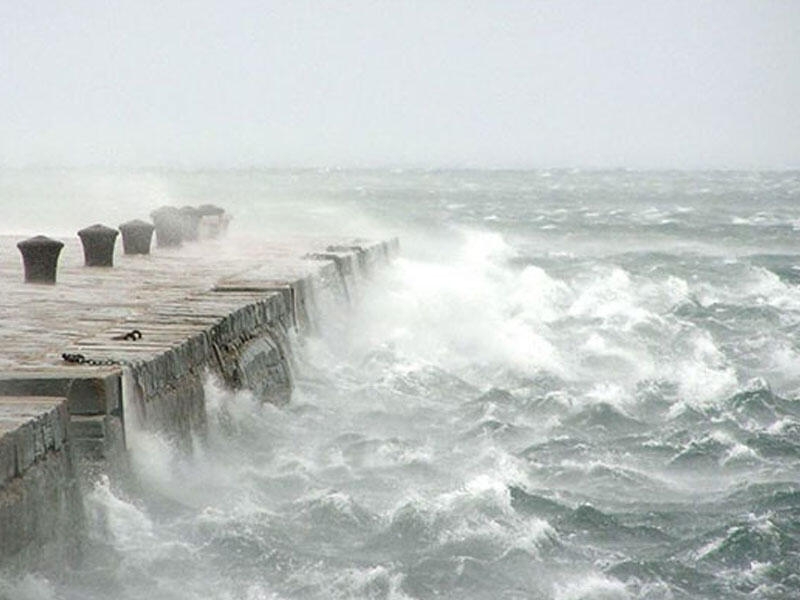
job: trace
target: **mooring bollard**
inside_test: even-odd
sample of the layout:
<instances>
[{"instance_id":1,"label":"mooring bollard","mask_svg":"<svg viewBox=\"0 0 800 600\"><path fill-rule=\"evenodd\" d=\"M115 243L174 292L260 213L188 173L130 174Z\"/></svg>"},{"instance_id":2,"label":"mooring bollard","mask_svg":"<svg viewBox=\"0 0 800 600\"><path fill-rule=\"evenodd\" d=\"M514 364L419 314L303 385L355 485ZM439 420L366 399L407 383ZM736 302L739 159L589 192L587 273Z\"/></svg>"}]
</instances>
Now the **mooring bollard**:
<instances>
[{"instance_id":1,"label":"mooring bollard","mask_svg":"<svg viewBox=\"0 0 800 600\"><path fill-rule=\"evenodd\" d=\"M85 260L85 266L94 267L112 267L115 242L117 236L119 232L115 229L100 224L96 224L78 231L83 247Z\"/></svg>"},{"instance_id":2,"label":"mooring bollard","mask_svg":"<svg viewBox=\"0 0 800 600\"><path fill-rule=\"evenodd\" d=\"M58 259L64 244L59 241L40 235L20 242L16 245L22 254L26 283L40 283L55 284Z\"/></svg>"},{"instance_id":3,"label":"mooring bollard","mask_svg":"<svg viewBox=\"0 0 800 600\"><path fill-rule=\"evenodd\" d=\"M198 239L198 231L201 218L201 214L197 208L190 206L182 206L179 211L182 218L182 235L184 240L190 241L194 241Z\"/></svg>"},{"instance_id":4,"label":"mooring bollard","mask_svg":"<svg viewBox=\"0 0 800 600\"><path fill-rule=\"evenodd\" d=\"M148 222L136 219L122 224L118 227L122 234L123 248L125 254L149 254L154 226Z\"/></svg>"},{"instance_id":5,"label":"mooring bollard","mask_svg":"<svg viewBox=\"0 0 800 600\"><path fill-rule=\"evenodd\" d=\"M225 217L225 210L218 206L211 204L203 204L197 208L198 214L200 215L202 228L206 237L215 238L226 228Z\"/></svg>"},{"instance_id":6,"label":"mooring bollard","mask_svg":"<svg viewBox=\"0 0 800 600\"><path fill-rule=\"evenodd\" d=\"M221 216L225 211L224 209L216 205L212 204L204 204L197 207L198 213L202 216Z\"/></svg>"},{"instance_id":7,"label":"mooring bollard","mask_svg":"<svg viewBox=\"0 0 800 600\"><path fill-rule=\"evenodd\" d=\"M169 206L164 206L152 212L150 216L153 220L156 236L157 246L161 247L180 246L183 240L182 218L180 212L177 208Z\"/></svg>"}]
</instances>

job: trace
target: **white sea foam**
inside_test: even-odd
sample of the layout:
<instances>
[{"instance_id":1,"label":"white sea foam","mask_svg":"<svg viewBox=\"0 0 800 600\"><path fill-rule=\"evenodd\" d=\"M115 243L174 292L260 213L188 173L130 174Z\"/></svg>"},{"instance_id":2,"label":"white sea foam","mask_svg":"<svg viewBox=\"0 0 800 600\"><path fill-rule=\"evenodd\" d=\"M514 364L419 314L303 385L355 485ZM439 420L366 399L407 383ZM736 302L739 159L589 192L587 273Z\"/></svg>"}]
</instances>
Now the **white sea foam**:
<instances>
[{"instance_id":1,"label":"white sea foam","mask_svg":"<svg viewBox=\"0 0 800 600\"><path fill-rule=\"evenodd\" d=\"M569 582L554 585L554 600L629 600L631 596L622 582L608 578L600 574L589 574Z\"/></svg>"},{"instance_id":2,"label":"white sea foam","mask_svg":"<svg viewBox=\"0 0 800 600\"><path fill-rule=\"evenodd\" d=\"M87 510L91 523L93 532L111 540L118 548L139 553L146 552L152 544L154 537L154 527L152 522L145 512L131 503L117 496L111 489L109 478L103 474L86 498Z\"/></svg>"},{"instance_id":3,"label":"white sea foam","mask_svg":"<svg viewBox=\"0 0 800 600\"><path fill-rule=\"evenodd\" d=\"M234 228L261 237L289 229L379 238L390 229L401 234L405 255L354 293L351 311L330 310L294 345L297 389L288 407L265 406L245 392L229 393L211 380L206 388L208 433L188 450L128 419L128 443L138 486L131 492L104 480L90 494L90 550L104 558L69 574L0 582L0 599L91 598L239 599L463 597L515 595L567 600L664 599L690 592L696 558L722 588L739 584L734 568L720 568L713 553L722 549L729 534L778 540L781 515L741 524L741 511L761 507L760 485L796 480L796 460L778 454L761 461L741 428L792 441L797 419L785 416L770 424L733 422L726 398L749 388L741 382L760 375L781 398L800 387L800 370L792 340L800 288L758 264L762 259L790 269L794 240L764 226L800 223L792 203L771 210L776 198L763 184L747 183L771 207L759 216L737 193L718 203L739 176L566 172L516 174L402 173L361 174L327 171L281 173L153 174L116 185L113 178L67 184L65 198L87 198L68 217L46 214L41 222L69 235L89 222L141 217L160 204L219 202L234 213ZM675 537L675 544L648 546L647 529L633 541L569 532L571 509L588 501L630 531L644 523ZM646 556L687 570L687 582L616 580L611 575ZM777 551L773 569L751 561L743 584L753 598L778 597L775 576L793 565ZM634 437L625 428L576 426L580 419L609 414L604 404L638 420ZM759 484L729 502L719 502L746 478ZM671 469L676 455L716 470ZM235 234L218 247L235 259L239 243ZM797 188L795 175L782 179L781 198ZM493 400L477 399L490 388L500 388ZM100 199L115 190L126 203ZM111 584L98 592L86 580ZM637 506L635 516L617 506Z\"/></svg>"},{"instance_id":4,"label":"white sea foam","mask_svg":"<svg viewBox=\"0 0 800 600\"><path fill-rule=\"evenodd\" d=\"M458 370L475 363L512 365L522 370L544 368L559 371L561 363L556 349L546 336L546 317L555 318L556 314L549 306L563 289L556 282L543 289L535 284L548 280L542 270L527 269L518 278L504 266L513 250L497 235L466 232L462 252L446 265L400 259L396 265L395 281L386 284L395 291L390 296L371 293L357 341L372 345L378 340L388 340L405 355ZM372 307L381 314L370 315Z\"/></svg>"},{"instance_id":5,"label":"white sea foam","mask_svg":"<svg viewBox=\"0 0 800 600\"><path fill-rule=\"evenodd\" d=\"M671 369L673 378L678 382L683 399L690 404L700 406L718 401L731 394L737 389L738 381L735 370L729 363L724 354L719 350L710 334L705 331L693 330L687 341L686 355L676 357Z\"/></svg>"},{"instance_id":6,"label":"white sea foam","mask_svg":"<svg viewBox=\"0 0 800 600\"><path fill-rule=\"evenodd\" d=\"M725 465L729 464L733 464L744 461L760 460L759 455L751 448L741 443L731 439L729 439L725 442L729 446L725 456L721 459L721 464Z\"/></svg>"},{"instance_id":7,"label":"white sea foam","mask_svg":"<svg viewBox=\"0 0 800 600\"><path fill-rule=\"evenodd\" d=\"M410 596L406 595L402 590L403 577L386 566L378 565L370 567L345 569L333 574L322 571L302 573L295 584L300 588L313 592L313 597L337 599L366 598L380 598L386 600L413 600Z\"/></svg>"},{"instance_id":8,"label":"white sea foam","mask_svg":"<svg viewBox=\"0 0 800 600\"><path fill-rule=\"evenodd\" d=\"M40 576L28 573L18 578L13 578L5 579L0 573L0 600L59 600L59 596L56 591L52 583L45 578Z\"/></svg>"}]
</instances>

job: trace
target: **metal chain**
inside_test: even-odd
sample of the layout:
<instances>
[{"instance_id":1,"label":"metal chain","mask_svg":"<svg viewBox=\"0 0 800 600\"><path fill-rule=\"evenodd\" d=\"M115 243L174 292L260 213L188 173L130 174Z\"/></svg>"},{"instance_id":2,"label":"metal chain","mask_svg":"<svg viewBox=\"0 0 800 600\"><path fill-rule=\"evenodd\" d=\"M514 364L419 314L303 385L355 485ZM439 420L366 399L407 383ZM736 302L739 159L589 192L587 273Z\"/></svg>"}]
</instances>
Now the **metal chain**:
<instances>
[{"instance_id":1,"label":"metal chain","mask_svg":"<svg viewBox=\"0 0 800 600\"><path fill-rule=\"evenodd\" d=\"M84 355L79 353L63 353L62 358L65 362L82 365L97 366L128 365L127 361L115 359L94 359L88 358ZM135 341L141 339L143 336L140 330L134 329L124 334L112 337L112 339L117 340Z\"/></svg>"},{"instance_id":2,"label":"metal chain","mask_svg":"<svg viewBox=\"0 0 800 600\"><path fill-rule=\"evenodd\" d=\"M111 339L116 340L120 340L135 341L141 339L143 336L140 330L134 329L124 334L112 337Z\"/></svg>"},{"instance_id":3,"label":"metal chain","mask_svg":"<svg viewBox=\"0 0 800 600\"><path fill-rule=\"evenodd\" d=\"M94 366L128 365L127 361L115 359L96 359L86 358L83 354L77 353L62 353L62 359L66 362L76 364Z\"/></svg>"}]
</instances>

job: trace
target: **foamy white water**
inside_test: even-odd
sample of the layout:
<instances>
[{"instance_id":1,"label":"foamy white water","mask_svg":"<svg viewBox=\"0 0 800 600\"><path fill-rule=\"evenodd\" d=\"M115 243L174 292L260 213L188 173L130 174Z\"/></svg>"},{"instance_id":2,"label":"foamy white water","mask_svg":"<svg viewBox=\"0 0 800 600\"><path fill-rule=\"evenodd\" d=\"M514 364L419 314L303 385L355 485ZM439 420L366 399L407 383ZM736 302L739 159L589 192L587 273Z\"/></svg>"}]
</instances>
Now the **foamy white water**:
<instances>
[{"instance_id":1,"label":"foamy white water","mask_svg":"<svg viewBox=\"0 0 800 600\"><path fill-rule=\"evenodd\" d=\"M465 172L247 172L232 173L15 173L1 185L3 202L23 194L31 207L47 205L65 185L92 207L91 218L60 204L50 217L70 232L88 223L141 217L161 203L217 202L235 214L234 232L243 237L314 228L339 234L401 235L405 255L366 287L350 314L328 311L316 336L295 340L297 390L286 408L266 406L208 383L210 434L188 457L159 437L132 429L130 439L136 482L100 481L86 499L89 521L87 554L77 568L48 565L3 575L0 597L15 598L545 598L550 599L789 598L800 593L800 462L800 373L798 356L800 177L799 173ZM38 232L34 211L19 211L17 224Z\"/></svg>"}]
</instances>

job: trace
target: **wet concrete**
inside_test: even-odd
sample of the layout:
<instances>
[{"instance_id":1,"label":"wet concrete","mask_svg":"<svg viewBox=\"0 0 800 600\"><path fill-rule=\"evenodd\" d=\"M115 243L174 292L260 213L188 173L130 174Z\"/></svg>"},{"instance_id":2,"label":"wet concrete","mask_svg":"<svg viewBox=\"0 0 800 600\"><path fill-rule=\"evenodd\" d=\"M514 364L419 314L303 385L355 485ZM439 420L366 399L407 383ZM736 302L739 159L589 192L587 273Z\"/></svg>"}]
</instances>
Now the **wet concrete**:
<instances>
[{"instance_id":1,"label":"wet concrete","mask_svg":"<svg viewBox=\"0 0 800 600\"><path fill-rule=\"evenodd\" d=\"M344 308L352 293L398 250L397 242L295 238L278 241L220 239L155 250L149 255L125 255L117 243L113 268L86 267L79 239L65 239L55 286L24 283L21 258L15 246L21 237L0 236L0 507L0 560L41 544L57 524L53 519L75 518L75 485L125 459L125 418L137 420L137 426L164 432L189 447L193 434L202 435L205 427L204 380L211 374L229 388L246 388L266 402L288 403L292 389L290 336L312 326L321 302L337 302Z\"/></svg>"}]
</instances>

